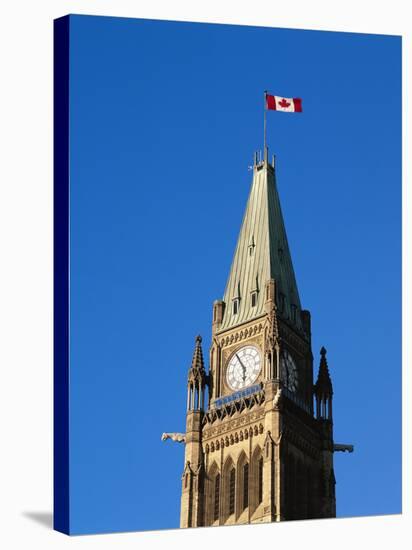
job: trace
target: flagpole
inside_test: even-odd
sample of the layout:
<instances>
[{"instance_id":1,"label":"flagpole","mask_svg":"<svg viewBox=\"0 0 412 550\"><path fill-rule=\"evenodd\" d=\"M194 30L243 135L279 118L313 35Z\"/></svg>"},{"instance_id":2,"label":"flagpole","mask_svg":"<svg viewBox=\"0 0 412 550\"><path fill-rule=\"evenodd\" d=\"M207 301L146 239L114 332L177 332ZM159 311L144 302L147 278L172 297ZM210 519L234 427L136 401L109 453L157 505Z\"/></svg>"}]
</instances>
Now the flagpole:
<instances>
[{"instance_id":1,"label":"flagpole","mask_svg":"<svg viewBox=\"0 0 412 550\"><path fill-rule=\"evenodd\" d=\"M265 90L264 93L264 151L263 149L264 160L268 161L267 160L267 155L266 148L267 150L266 140L267 142L266 135L266 123L267 125L266 117L267 109L266 100L267 90Z\"/></svg>"}]
</instances>

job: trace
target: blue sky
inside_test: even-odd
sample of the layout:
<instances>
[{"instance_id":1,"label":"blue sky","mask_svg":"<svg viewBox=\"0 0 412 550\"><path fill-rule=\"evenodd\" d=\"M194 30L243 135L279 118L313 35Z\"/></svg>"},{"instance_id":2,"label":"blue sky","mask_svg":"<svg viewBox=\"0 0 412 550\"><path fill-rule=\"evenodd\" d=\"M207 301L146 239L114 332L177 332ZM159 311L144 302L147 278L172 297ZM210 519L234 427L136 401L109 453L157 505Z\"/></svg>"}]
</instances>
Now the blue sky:
<instances>
[{"instance_id":1,"label":"blue sky","mask_svg":"<svg viewBox=\"0 0 412 550\"><path fill-rule=\"evenodd\" d=\"M202 334L206 357L210 342L212 301L222 297L250 185L253 151L262 147L263 121L263 91L303 98L303 114L268 113L268 145L277 157L277 181L302 304L311 311L316 372L321 345L326 346L334 388L334 441L355 444L353 455L334 454L337 483L337 513L339 517L400 513L401 502L401 39L387 36L136 20L123 18L71 16L70 102L71 246L71 500L72 530L79 533L178 527L184 446L160 441L161 432L185 430L186 378L197 333Z\"/></svg>"}]
</instances>

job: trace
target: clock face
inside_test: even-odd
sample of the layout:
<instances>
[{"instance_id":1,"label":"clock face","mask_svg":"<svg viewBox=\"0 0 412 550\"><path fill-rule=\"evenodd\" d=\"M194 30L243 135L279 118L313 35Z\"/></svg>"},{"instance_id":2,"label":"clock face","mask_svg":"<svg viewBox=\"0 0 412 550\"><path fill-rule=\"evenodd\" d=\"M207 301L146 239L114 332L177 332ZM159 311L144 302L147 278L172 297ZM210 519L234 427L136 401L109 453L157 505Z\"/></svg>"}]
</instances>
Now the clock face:
<instances>
[{"instance_id":1,"label":"clock face","mask_svg":"<svg viewBox=\"0 0 412 550\"><path fill-rule=\"evenodd\" d=\"M261 358L259 350L254 346L246 346L239 349L231 358L227 367L226 378L229 387L234 390L238 390L246 387L255 382L261 370Z\"/></svg>"},{"instance_id":2,"label":"clock face","mask_svg":"<svg viewBox=\"0 0 412 550\"><path fill-rule=\"evenodd\" d=\"M288 389L292 392L296 392L298 385L298 374L296 365L291 355L288 351L284 349L282 353L280 361L281 363L281 374L282 380L287 389Z\"/></svg>"}]
</instances>

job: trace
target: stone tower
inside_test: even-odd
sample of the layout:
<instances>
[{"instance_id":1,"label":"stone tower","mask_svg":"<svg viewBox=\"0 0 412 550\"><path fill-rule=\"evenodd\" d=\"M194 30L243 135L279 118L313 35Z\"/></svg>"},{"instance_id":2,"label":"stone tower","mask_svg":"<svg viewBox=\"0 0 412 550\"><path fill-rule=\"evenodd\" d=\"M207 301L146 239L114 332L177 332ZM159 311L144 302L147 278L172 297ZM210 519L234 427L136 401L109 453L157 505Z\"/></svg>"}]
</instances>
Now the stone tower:
<instances>
[{"instance_id":1,"label":"stone tower","mask_svg":"<svg viewBox=\"0 0 412 550\"><path fill-rule=\"evenodd\" d=\"M332 386L326 358L326 350L322 348L317 383L313 384L313 359L311 345L311 319L309 311L302 310L276 185L274 161L269 164L267 148L262 161L255 155L252 185L223 299L214 302L212 316L212 338L209 374L205 370L200 336L196 340L192 363L188 376L187 416L185 440L185 462L182 479L181 527L240 524L335 516L335 482L333 464Z\"/></svg>"}]
</instances>

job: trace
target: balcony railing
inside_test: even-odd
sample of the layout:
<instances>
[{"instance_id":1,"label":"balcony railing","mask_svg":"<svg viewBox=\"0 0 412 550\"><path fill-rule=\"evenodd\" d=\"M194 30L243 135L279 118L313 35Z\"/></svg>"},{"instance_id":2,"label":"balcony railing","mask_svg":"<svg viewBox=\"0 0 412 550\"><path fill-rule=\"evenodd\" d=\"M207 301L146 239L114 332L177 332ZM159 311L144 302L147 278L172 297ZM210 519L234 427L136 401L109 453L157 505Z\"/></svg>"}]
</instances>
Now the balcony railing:
<instances>
[{"instance_id":1,"label":"balcony railing","mask_svg":"<svg viewBox=\"0 0 412 550\"><path fill-rule=\"evenodd\" d=\"M225 405L239 400L243 398L248 397L252 395L261 391L262 389L262 384L256 384L251 386L235 392L227 396L221 397L214 400L211 404L211 408L219 408Z\"/></svg>"}]
</instances>

